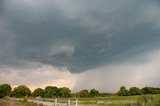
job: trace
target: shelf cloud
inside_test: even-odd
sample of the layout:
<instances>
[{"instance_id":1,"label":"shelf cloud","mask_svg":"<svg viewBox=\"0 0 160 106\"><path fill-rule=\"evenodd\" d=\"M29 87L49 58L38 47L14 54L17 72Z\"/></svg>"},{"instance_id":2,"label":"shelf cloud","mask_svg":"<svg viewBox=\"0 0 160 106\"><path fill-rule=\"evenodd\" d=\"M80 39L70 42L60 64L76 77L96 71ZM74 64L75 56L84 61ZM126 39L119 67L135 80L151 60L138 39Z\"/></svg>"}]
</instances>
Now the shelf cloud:
<instances>
[{"instance_id":1,"label":"shelf cloud","mask_svg":"<svg viewBox=\"0 0 160 106\"><path fill-rule=\"evenodd\" d=\"M130 82L124 84L130 86L136 83L130 83L134 78L143 79L144 85L148 78L151 77L151 82L157 86L155 82L159 80L152 77L158 73L159 67L155 68L159 63L158 57L160 42L160 12L159 14L160 4L159 0L119 0L100 0L102 1L84 0L79 1L71 0L46 0L48 1L40 0L36 1L30 0L16 0L12 1L8 0L1 0L0 3L0 75L1 77L0 82L10 82L13 78L17 78L18 72L26 73L30 72L34 75L38 73L38 70L42 67L51 67L49 70L56 67L60 74L67 72L75 79L70 80L70 83L75 82L75 87L71 83L73 89L82 88L86 86L86 88L95 87L102 90L103 87L105 87L101 79L105 80L114 79L111 75L118 77L129 76L134 74L135 76L125 78ZM84 83L88 78L92 79L91 74L96 77L97 74L96 83L92 84ZM145 71L150 72L153 70L153 75L147 74L142 77L137 70L141 73ZM123 78L121 83L115 80L115 84L107 86L118 87L123 83ZM147 56L153 55L156 54L154 59L149 59L151 63L146 60ZM16 74L16 76L6 80L7 74L11 75ZM40 73L39 77L45 77L47 80L47 76L42 76ZM15 86L18 82L12 82ZM61 71L63 67L66 71ZM47 74L48 69L45 68ZM27 81L28 85L31 82ZM53 77L53 79L57 77Z\"/></svg>"}]
</instances>

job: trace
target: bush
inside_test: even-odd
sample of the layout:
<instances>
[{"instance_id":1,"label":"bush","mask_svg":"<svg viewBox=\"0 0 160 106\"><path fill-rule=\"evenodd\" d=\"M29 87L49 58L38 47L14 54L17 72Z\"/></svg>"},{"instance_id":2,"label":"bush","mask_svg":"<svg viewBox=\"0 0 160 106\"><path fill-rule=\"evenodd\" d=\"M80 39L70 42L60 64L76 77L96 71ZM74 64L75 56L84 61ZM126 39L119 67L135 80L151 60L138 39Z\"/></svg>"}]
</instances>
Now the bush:
<instances>
[{"instance_id":1,"label":"bush","mask_svg":"<svg viewBox=\"0 0 160 106\"><path fill-rule=\"evenodd\" d=\"M132 95L141 95L142 94L140 89L136 87L132 87L129 89L129 93L132 97Z\"/></svg>"},{"instance_id":2,"label":"bush","mask_svg":"<svg viewBox=\"0 0 160 106\"><path fill-rule=\"evenodd\" d=\"M30 96L31 95L31 91L30 90L27 86L23 85L21 85L15 88L14 89L11 93L11 96L16 97L20 97L21 98L26 96Z\"/></svg>"},{"instance_id":3,"label":"bush","mask_svg":"<svg viewBox=\"0 0 160 106\"><path fill-rule=\"evenodd\" d=\"M59 97L64 97L62 98L71 97L71 90L70 89L66 87L61 87L63 88L59 88Z\"/></svg>"},{"instance_id":4,"label":"bush","mask_svg":"<svg viewBox=\"0 0 160 106\"><path fill-rule=\"evenodd\" d=\"M9 96L11 91L11 86L8 84L3 84L1 85L0 86L0 98L2 98L6 96Z\"/></svg>"},{"instance_id":5,"label":"bush","mask_svg":"<svg viewBox=\"0 0 160 106\"><path fill-rule=\"evenodd\" d=\"M38 88L34 90L33 95L33 96L38 97L42 97L43 98L45 94L45 90L42 89L42 88Z\"/></svg>"},{"instance_id":6,"label":"bush","mask_svg":"<svg viewBox=\"0 0 160 106\"><path fill-rule=\"evenodd\" d=\"M89 97L95 97L99 96L99 91L94 89L91 89L89 93Z\"/></svg>"},{"instance_id":7,"label":"bush","mask_svg":"<svg viewBox=\"0 0 160 106\"><path fill-rule=\"evenodd\" d=\"M84 98L89 97L89 91L87 90L82 90L78 93L79 97L83 97Z\"/></svg>"},{"instance_id":8,"label":"bush","mask_svg":"<svg viewBox=\"0 0 160 106\"><path fill-rule=\"evenodd\" d=\"M156 98L152 95L143 95L145 96L141 96L138 100L137 105L140 106L160 106L160 104L158 100L156 100Z\"/></svg>"},{"instance_id":9,"label":"bush","mask_svg":"<svg viewBox=\"0 0 160 106\"><path fill-rule=\"evenodd\" d=\"M59 91L60 90L56 87L52 86L48 86L46 87L45 88L45 93L44 97L47 98L49 98L58 97Z\"/></svg>"},{"instance_id":10,"label":"bush","mask_svg":"<svg viewBox=\"0 0 160 106\"><path fill-rule=\"evenodd\" d=\"M125 88L127 87L123 86L119 89L118 94L120 96L129 96L129 91Z\"/></svg>"},{"instance_id":11,"label":"bush","mask_svg":"<svg viewBox=\"0 0 160 106\"><path fill-rule=\"evenodd\" d=\"M145 94L160 94L160 88L147 87L143 87L145 88L142 88L142 93Z\"/></svg>"}]
</instances>

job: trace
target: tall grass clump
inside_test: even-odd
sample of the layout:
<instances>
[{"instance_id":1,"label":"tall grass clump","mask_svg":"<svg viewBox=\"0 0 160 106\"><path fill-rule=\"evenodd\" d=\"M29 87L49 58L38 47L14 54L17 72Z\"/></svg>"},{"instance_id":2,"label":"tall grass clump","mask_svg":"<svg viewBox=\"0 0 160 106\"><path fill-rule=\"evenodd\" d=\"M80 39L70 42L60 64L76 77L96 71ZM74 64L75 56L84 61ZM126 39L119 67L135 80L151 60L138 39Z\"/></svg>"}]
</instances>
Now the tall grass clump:
<instances>
[{"instance_id":1,"label":"tall grass clump","mask_svg":"<svg viewBox=\"0 0 160 106\"><path fill-rule=\"evenodd\" d=\"M145 95L140 97L139 98L137 104L139 106L160 106L160 100L156 99L154 96L155 95Z\"/></svg>"}]
</instances>

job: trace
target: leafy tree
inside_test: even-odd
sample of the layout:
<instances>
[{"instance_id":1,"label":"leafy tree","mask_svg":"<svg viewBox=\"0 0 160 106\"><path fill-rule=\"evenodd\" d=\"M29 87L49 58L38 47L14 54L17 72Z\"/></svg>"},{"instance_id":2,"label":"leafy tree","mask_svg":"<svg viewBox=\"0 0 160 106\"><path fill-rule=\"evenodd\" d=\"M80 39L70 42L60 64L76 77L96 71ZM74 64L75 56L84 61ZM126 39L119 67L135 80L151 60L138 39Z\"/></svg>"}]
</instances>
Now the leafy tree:
<instances>
[{"instance_id":1,"label":"leafy tree","mask_svg":"<svg viewBox=\"0 0 160 106\"><path fill-rule=\"evenodd\" d=\"M94 89L91 89L89 93L90 98L91 97L95 97L99 95L99 91Z\"/></svg>"},{"instance_id":2,"label":"leafy tree","mask_svg":"<svg viewBox=\"0 0 160 106\"><path fill-rule=\"evenodd\" d=\"M143 88L142 89L142 93L145 94L154 94L154 88L150 87L145 87Z\"/></svg>"},{"instance_id":3,"label":"leafy tree","mask_svg":"<svg viewBox=\"0 0 160 106\"><path fill-rule=\"evenodd\" d=\"M30 96L31 94L31 92L29 88L25 85L21 85L13 89L12 94L11 95L15 97L19 97L22 98L20 97Z\"/></svg>"},{"instance_id":4,"label":"leafy tree","mask_svg":"<svg viewBox=\"0 0 160 106\"><path fill-rule=\"evenodd\" d=\"M81 90L78 95L80 96L78 97L83 97L84 98L89 97L89 91L87 90Z\"/></svg>"},{"instance_id":5,"label":"leafy tree","mask_svg":"<svg viewBox=\"0 0 160 106\"><path fill-rule=\"evenodd\" d=\"M154 88L154 92L152 93L156 94L160 94L160 88Z\"/></svg>"},{"instance_id":6,"label":"leafy tree","mask_svg":"<svg viewBox=\"0 0 160 106\"><path fill-rule=\"evenodd\" d=\"M64 98L72 96L71 95L71 90L70 89L66 87L61 87L63 88L59 88L59 97L64 97Z\"/></svg>"},{"instance_id":7,"label":"leafy tree","mask_svg":"<svg viewBox=\"0 0 160 106\"><path fill-rule=\"evenodd\" d=\"M59 89L57 87L51 86L47 86L45 89L45 96L43 97L49 98L58 97L59 95Z\"/></svg>"},{"instance_id":8,"label":"leafy tree","mask_svg":"<svg viewBox=\"0 0 160 106\"><path fill-rule=\"evenodd\" d=\"M0 86L0 98L2 98L6 96L9 96L12 88L11 87L9 84L3 84L1 85Z\"/></svg>"},{"instance_id":9,"label":"leafy tree","mask_svg":"<svg viewBox=\"0 0 160 106\"><path fill-rule=\"evenodd\" d=\"M136 87L131 87L129 90L129 94L132 95L141 95L142 94L140 89Z\"/></svg>"},{"instance_id":10,"label":"leafy tree","mask_svg":"<svg viewBox=\"0 0 160 106\"><path fill-rule=\"evenodd\" d=\"M33 95L34 96L36 97L41 96L39 97L44 97L45 93L45 89L44 91L42 88L38 88L34 90Z\"/></svg>"},{"instance_id":11,"label":"leafy tree","mask_svg":"<svg viewBox=\"0 0 160 106\"><path fill-rule=\"evenodd\" d=\"M119 89L118 94L120 96L129 96L129 91L125 88L127 87L123 86Z\"/></svg>"}]
</instances>

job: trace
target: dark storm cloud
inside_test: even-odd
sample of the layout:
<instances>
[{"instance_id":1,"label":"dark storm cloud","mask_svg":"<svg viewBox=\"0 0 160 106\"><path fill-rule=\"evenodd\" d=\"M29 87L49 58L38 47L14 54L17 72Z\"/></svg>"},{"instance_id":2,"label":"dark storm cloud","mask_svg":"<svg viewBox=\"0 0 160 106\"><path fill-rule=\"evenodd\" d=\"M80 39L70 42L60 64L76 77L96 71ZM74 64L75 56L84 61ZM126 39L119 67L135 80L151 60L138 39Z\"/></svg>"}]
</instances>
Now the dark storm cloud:
<instances>
[{"instance_id":1,"label":"dark storm cloud","mask_svg":"<svg viewBox=\"0 0 160 106\"><path fill-rule=\"evenodd\" d=\"M1 44L1 48L0 54L7 52L5 48L5 44L10 42L14 42L14 47L8 47L12 52L7 55L12 54L12 61L10 61L9 57L5 57L9 60L4 64L11 65L13 60L33 61L40 62L46 64L51 64L57 66L66 66L70 71L75 72L81 72L92 68L99 67L108 63L127 58L137 54L140 54L146 51L159 47L160 43L159 42L160 38L159 31L160 27L159 10L159 6L155 1L137 0L103 0L99 1L85 0L77 1L71 0L65 1L57 0L50 0L46 1L40 0L36 2L29 0L18 0L12 1L6 0L0 8L4 12L0 17L0 27L2 31L6 30L14 35L14 39L6 40L7 41L2 40L1 41L5 42ZM1 38L8 35L4 35L4 33L0 32ZM3 64L3 61L0 60L0 63ZM17 65L22 63L17 62Z\"/></svg>"},{"instance_id":2,"label":"dark storm cloud","mask_svg":"<svg viewBox=\"0 0 160 106\"><path fill-rule=\"evenodd\" d=\"M0 16L2 14L3 6L3 4L4 0L1 0L0 3Z\"/></svg>"}]
</instances>

